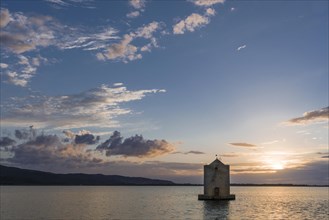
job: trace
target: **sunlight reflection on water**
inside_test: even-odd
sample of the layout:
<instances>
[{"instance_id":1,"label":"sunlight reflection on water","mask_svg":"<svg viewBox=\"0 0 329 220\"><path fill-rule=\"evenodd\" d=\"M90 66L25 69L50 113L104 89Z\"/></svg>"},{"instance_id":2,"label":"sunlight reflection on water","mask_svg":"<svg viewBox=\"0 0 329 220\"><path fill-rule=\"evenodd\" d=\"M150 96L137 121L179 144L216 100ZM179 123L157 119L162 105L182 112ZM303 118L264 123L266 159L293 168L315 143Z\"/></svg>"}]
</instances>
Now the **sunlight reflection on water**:
<instances>
[{"instance_id":1,"label":"sunlight reflection on water","mask_svg":"<svg viewBox=\"0 0 329 220\"><path fill-rule=\"evenodd\" d=\"M155 186L39 186L1 186L1 220L6 219L325 219L329 219L328 188L296 187L232 187L231 191L236 195L236 201L197 201L197 194L202 192L202 187L172 186L174 187Z\"/></svg>"}]
</instances>

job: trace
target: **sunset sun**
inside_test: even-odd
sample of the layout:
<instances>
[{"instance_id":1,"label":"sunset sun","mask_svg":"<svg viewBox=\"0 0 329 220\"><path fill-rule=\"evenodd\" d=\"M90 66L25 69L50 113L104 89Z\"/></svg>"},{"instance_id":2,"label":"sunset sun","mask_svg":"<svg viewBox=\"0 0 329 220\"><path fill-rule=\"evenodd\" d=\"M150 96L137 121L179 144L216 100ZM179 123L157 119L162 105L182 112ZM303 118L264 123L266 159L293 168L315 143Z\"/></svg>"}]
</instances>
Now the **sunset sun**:
<instances>
[{"instance_id":1,"label":"sunset sun","mask_svg":"<svg viewBox=\"0 0 329 220\"><path fill-rule=\"evenodd\" d=\"M272 169L276 170L280 170L284 169L284 165L282 163L279 162L271 164Z\"/></svg>"}]
</instances>

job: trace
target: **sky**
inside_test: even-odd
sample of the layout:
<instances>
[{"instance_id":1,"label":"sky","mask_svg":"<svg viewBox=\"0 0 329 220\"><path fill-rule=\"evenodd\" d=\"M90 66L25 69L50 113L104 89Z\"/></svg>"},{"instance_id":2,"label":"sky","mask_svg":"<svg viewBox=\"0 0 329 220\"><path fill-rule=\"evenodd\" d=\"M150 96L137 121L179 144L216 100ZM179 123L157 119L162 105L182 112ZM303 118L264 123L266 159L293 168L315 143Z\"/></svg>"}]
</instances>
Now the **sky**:
<instances>
[{"instance_id":1,"label":"sky","mask_svg":"<svg viewBox=\"0 0 329 220\"><path fill-rule=\"evenodd\" d=\"M0 142L1 164L11 166L60 173L97 173L165 179L180 183L203 183L203 165L211 163L217 157L223 162L230 165L232 183L266 183L329 184L328 169L329 164L328 129L329 108L328 49L328 1L253 1L211 0L149 1L143 0L111 1L89 0L55 0L15 1L2 0L0 18L1 62L1 134Z\"/></svg>"}]
</instances>

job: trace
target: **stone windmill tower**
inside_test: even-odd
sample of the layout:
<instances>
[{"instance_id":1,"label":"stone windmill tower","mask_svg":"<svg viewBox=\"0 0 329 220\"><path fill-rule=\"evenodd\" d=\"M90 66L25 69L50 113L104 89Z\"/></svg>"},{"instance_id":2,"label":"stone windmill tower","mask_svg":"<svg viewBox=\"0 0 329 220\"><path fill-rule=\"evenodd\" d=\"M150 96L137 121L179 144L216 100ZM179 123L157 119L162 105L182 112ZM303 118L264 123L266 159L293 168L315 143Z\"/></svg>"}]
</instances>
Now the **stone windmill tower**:
<instances>
[{"instance_id":1,"label":"stone windmill tower","mask_svg":"<svg viewBox=\"0 0 329 220\"><path fill-rule=\"evenodd\" d=\"M198 199L201 200L234 200L236 195L230 194L230 172L229 165L226 165L223 163L216 157L216 158L211 164L207 165L204 166L204 194L202 194L198 195Z\"/></svg>"}]
</instances>

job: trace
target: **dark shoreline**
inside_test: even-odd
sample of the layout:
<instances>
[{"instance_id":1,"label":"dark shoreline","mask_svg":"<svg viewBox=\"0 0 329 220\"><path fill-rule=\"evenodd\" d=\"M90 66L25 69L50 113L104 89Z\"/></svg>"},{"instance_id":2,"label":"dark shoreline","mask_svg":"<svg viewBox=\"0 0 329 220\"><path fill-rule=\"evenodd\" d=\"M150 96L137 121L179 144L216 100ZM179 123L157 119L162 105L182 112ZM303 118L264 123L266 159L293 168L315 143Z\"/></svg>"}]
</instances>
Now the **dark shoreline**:
<instances>
[{"instance_id":1,"label":"dark shoreline","mask_svg":"<svg viewBox=\"0 0 329 220\"><path fill-rule=\"evenodd\" d=\"M166 180L143 178L145 177L131 177L115 175L91 174L76 173L64 174L58 174L54 173L10 167L0 165L0 186L203 186L203 184L197 184L183 183L181 184ZM248 187L329 187L329 185L318 185L296 184L283 183L277 184L264 184L242 183L230 183L231 186L243 187L247 186Z\"/></svg>"},{"instance_id":2,"label":"dark shoreline","mask_svg":"<svg viewBox=\"0 0 329 220\"><path fill-rule=\"evenodd\" d=\"M120 184L116 185L104 184L93 185L89 184L42 184L44 185L36 184L0 184L0 188L2 186L163 186L170 186L168 187L175 186L203 186L203 184L172 184L168 185L162 184L153 184L155 185L149 184ZM232 184L229 186L242 187L329 187L329 185L305 185L287 184Z\"/></svg>"}]
</instances>

